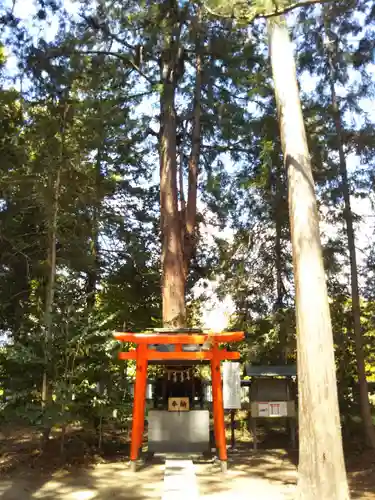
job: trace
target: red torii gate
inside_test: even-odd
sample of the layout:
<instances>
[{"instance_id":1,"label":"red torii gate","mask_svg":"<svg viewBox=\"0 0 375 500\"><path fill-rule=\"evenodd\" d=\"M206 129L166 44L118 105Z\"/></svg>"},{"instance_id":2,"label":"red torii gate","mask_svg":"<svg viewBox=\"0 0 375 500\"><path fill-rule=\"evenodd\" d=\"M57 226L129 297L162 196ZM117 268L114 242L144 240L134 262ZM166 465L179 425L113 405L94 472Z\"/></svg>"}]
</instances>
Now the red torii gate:
<instances>
[{"instance_id":1,"label":"red torii gate","mask_svg":"<svg viewBox=\"0 0 375 500\"><path fill-rule=\"evenodd\" d=\"M220 333L198 334L177 333L175 334L153 333L115 333L114 337L119 341L137 344L136 350L132 351L119 353L119 359L126 360L136 360L136 378L135 383L130 458L133 470L142 444L143 434L148 361L160 362L167 361L210 361L211 367L212 391L215 443L222 466L222 470L226 470L227 456L224 415L222 381L221 377L220 364L222 360L237 360L241 357L239 352L229 352L219 347L219 343L229 343L243 340L245 332L224 332ZM191 352L183 351L182 346L188 344L203 345L209 341L210 349ZM150 344L156 345L166 344L174 346L174 351L162 352L149 348Z\"/></svg>"}]
</instances>

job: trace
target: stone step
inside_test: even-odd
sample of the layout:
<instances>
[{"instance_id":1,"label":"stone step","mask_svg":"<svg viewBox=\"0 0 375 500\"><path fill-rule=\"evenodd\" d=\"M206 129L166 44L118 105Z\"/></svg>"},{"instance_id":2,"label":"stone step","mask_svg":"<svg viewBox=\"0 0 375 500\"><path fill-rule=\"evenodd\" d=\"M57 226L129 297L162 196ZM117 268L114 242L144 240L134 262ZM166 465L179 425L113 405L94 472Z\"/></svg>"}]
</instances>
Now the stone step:
<instances>
[{"instance_id":1,"label":"stone step","mask_svg":"<svg viewBox=\"0 0 375 500\"><path fill-rule=\"evenodd\" d=\"M162 500L199 500L199 491L194 462L189 459L183 459L176 457L168 457L165 462L164 483L162 498Z\"/></svg>"}]
</instances>

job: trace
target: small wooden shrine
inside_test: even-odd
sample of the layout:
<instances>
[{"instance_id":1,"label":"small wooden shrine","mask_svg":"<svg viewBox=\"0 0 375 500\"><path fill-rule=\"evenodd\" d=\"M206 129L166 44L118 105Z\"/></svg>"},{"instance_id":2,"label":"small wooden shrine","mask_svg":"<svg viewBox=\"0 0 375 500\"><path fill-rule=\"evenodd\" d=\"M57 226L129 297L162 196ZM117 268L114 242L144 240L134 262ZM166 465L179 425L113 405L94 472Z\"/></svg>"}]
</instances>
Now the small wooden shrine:
<instances>
[{"instance_id":1,"label":"small wooden shrine","mask_svg":"<svg viewBox=\"0 0 375 500\"><path fill-rule=\"evenodd\" d=\"M285 421L285 425L289 430L292 447L295 448L296 444L296 405L297 391L295 381L297 374L296 369L296 365L262 366L258 366L247 364L245 366L246 375L251 378L249 389L250 408L249 425L252 430L253 436L253 445L256 450L258 443L256 427L258 421L276 419Z\"/></svg>"},{"instance_id":2,"label":"small wooden shrine","mask_svg":"<svg viewBox=\"0 0 375 500\"><path fill-rule=\"evenodd\" d=\"M194 452L200 449L200 436L189 442L186 437L189 428L196 434L203 425L208 435L209 425L209 412L201 407L203 388L200 378L194 375L192 368L196 364L209 363L211 368L214 432L216 447L222 470L225 471L227 466L227 450L226 445L221 368L221 360L238 360L241 355L237 352L229 352L220 345L243 340L244 332L194 333L190 331L156 332L149 333L115 333L115 338L119 341L136 344L136 349L128 352L119 352L119 359L128 360L136 360L136 370L130 456L133 471L142 446L145 418L145 402L148 364L165 365L164 377L158 380L159 387L153 412L153 433L162 434L162 439L150 441L150 412L149 416L149 444L155 447L150 451L163 452L173 452L172 444L184 444L183 451ZM198 399L199 408L195 407Z\"/></svg>"}]
</instances>

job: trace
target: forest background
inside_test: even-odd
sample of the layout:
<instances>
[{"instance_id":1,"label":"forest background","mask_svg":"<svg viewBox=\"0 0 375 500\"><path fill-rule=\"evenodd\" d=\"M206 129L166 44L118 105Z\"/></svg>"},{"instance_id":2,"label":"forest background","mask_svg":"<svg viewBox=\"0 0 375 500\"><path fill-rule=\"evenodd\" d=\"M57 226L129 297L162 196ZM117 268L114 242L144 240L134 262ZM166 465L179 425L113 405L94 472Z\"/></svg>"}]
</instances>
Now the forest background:
<instances>
[{"instance_id":1,"label":"forest background","mask_svg":"<svg viewBox=\"0 0 375 500\"><path fill-rule=\"evenodd\" d=\"M162 80L158 34L163 29L163 19L145 2L75 2L42 0L32 3L2 1L0 5L1 50L0 191L0 328L3 340L0 352L1 419L29 423L45 431L88 420L96 426L105 419L123 423L129 418L130 398L128 379L134 375L134 366L117 363L118 345L111 337L112 330L138 330L163 325L160 277L159 166ZM287 190L268 52L265 21L260 19L251 24L200 14L198 25L187 20L180 35L175 80L176 116L175 135L178 200L181 212L188 209L192 152L194 145L194 113L199 100L200 116L196 218L186 286L187 326L243 329L248 333L241 349L243 360L263 364L296 362L294 295ZM353 280L359 283L360 327L367 382L375 382L375 310L374 181L375 177L374 92L374 7L365 0L326 7L310 5L289 14L288 21L294 43L302 103L316 185L334 337L341 414L347 430L355 426L361 412L357 361L358 339L353 312ZM344 154L356 246L348 237L342 166ZM338 112L342 129L336 128ZM351 266L354 249L357 262Z\"/></svg>"}]
</instances>

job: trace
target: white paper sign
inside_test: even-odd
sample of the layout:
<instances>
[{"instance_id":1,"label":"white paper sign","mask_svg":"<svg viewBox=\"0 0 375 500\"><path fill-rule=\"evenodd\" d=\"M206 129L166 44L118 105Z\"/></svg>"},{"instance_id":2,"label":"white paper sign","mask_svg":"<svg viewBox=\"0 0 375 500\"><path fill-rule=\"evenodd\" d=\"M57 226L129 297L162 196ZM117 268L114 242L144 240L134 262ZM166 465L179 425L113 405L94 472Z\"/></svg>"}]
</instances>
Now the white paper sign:
<instances>
[{"instance_id":1,"label":"white paper sign","mask_svg":"<svg viewBox=\"0 0 375 500\"><path fill-rule=\"evenodd\" d=\"M281 417L287 416L287 402L283 401L279 401L275 402L258 402L258 417Z\"/></svg>"},{"instance_id":2,"label":"white paper sign","mask_svg":"<svg viewBox=\"0 0 375 500\"><path fill-rule=\"evenodd\" d=\"M241 384L240 367L240 363L236 362L224 362L223 365L223 393L224 409L241 409Z\"/></svg>"},{"instance_id":3,"label":"white paper sign","mask_svg":"<svg viewBox=\"0 0 375 500\"><path fill-rule=\"evenodd\" d=\"M208 402L212 402L212 386L210 385L206 385L204 390L205 396L206 401Z\"/></svg>"},{"instance_id":4,"label":"white paper sign","mask_svg":"<svg viewBox=\"0 0 375 500\"><path fill-rule=\"evenodd\" d=\"M269 415L269 406L268 402L262 403L263 402L259 402L258 405L258 413L259 417L268 417Z\"/></svg>"},{"instance_id":5,"label":"white paper sign","mask_svg":"<svg viewBox=\"0 0 375 500\"><path fill-rule=\"evenodd\" d=\"M269 417L280 417L287 416L287 403L285 402L269 402Z\"/></svg>"}]
</instances>

